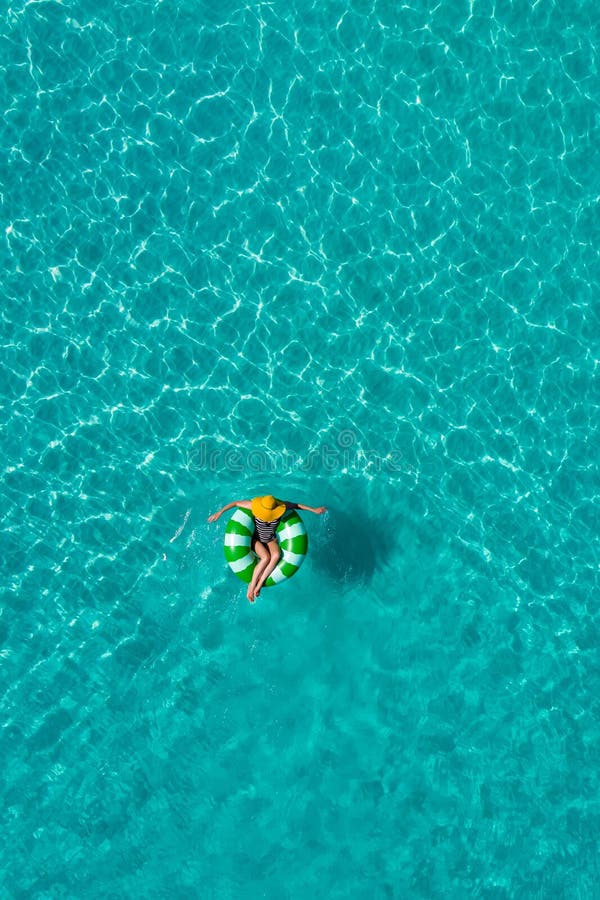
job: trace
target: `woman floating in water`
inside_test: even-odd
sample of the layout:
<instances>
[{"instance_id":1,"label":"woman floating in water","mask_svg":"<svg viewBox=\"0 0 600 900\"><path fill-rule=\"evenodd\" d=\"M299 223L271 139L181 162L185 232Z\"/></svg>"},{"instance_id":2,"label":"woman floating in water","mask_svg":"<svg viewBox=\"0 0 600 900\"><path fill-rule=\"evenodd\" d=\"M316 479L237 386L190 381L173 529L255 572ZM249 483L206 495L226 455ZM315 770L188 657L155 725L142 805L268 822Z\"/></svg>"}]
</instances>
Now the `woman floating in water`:
<instances>
[{"instance_id":1,"label":"woman floating in water","mask_svg":"<svg viewBox=\"0 0 600 900\"><path fill-rule=\"evenodd\" d=\"M326 507L314 508L303 504L278 500L270 494L250 500L235 501L228 504L208 518L208 522L214 522L226 511L234 507L240 507L251 511L255 520L255 530L252 541L252 548L259 558L254 570L247 592L248 601L253 602L258 597L263 584L277 565L281 557L281 552L276 537L276 529L282 517L287 510L304 510L320 515L326 511Z\"/></svg>"}]
</instances>

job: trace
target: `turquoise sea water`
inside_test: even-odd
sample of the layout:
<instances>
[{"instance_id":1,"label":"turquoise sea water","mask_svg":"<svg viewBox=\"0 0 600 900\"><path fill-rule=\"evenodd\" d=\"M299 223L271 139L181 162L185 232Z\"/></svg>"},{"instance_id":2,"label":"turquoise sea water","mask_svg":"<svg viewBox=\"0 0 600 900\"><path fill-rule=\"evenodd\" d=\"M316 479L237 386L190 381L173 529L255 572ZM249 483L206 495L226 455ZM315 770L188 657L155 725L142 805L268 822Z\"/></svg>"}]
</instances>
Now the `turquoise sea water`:
<instances>
[{"instance_id":1,"label":"turquoise sea water","mask_svg":"<svg viewBox=\"0 0 600 900\"><path fill-rule=\"evenodd\" d=\"M0 641L1 895L16 898L382 898L592 898L600 896L600 713L598 500L600 99L598 14L593 2L332 2L106 2L10 2L1 15L0 78L2 528ZM323 519L306 514L311 553L301 572L251 605L221 556L224 521L208 526L207 515L229 501L267 492L330 509Z\"/></svg>"}]
</instances>

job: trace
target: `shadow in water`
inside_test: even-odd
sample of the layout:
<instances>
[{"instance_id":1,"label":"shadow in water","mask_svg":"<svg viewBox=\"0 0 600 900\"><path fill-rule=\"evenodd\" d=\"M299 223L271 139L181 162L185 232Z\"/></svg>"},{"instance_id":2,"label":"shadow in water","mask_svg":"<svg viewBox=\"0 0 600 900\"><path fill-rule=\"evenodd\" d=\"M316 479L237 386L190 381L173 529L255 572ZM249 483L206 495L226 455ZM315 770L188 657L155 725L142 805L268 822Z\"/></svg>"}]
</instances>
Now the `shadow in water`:
<instances>
[{"instance_id":1,"label":"shadow in water","mask_svg":"<svg viewBox=\"0 0 600 900\"><path fill-rule=\"evenodd\" d=\"M320 540L313 538L310 550L310 554L316 568L337 582L346 583L368 583L389 555L394 543L393 538L377 516L369 517L364 507L340 509L331 508Z\"/></svg>"}]
</instances>

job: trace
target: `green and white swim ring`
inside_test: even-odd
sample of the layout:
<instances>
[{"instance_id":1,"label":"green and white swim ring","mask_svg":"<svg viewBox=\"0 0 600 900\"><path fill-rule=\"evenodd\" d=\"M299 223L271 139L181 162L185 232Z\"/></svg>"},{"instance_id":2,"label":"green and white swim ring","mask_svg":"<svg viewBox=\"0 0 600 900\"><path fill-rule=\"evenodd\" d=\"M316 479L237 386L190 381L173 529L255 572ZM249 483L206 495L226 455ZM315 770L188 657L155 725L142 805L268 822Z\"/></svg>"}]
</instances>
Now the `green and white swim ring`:
<instances>
[{"instance_id":1,"label":"green and white swim ring","mask_svg":"<svg viewBox=\"0 0 600 900\"><path fill-rule=\"evenodd\" d=\"M291 578L302 565L308 549L308 538L303 521L295 510L289 510L282 517L276 529L276 534L282 554L280 561L265 582L265 586L271 586ZM238 507L226 526L224 542L224 552L227 563L239 579L246 583L250 583L258 557L251 548L251 544L254 531L254 518L250 511Z\"/></svg>"}]
</instances>

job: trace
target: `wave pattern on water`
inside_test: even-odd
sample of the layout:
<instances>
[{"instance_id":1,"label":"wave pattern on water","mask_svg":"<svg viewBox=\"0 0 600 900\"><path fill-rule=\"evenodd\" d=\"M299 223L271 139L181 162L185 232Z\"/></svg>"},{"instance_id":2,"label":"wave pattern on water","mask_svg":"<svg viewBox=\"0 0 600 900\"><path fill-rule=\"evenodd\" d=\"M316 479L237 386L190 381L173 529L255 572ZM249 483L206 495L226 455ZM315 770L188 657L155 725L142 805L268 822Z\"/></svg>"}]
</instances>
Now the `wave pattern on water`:
<instances>
[{"instance_id":1,"label":"wave pattern on water","mask_svg":"<svg viewBox=\"0 0 600 900\"><path fill-rule=\"evenodd\" d=\"M208 897L296 896L321 884L322 896L592 896L598 885L595 851L597 777L591 750L598 738L597 612L600 317L598 303L598 27L593 5L512 2L399 6L388 1L264 4L111 1L101 14L89 0L37 3L16 0L5 13L0 55L3 310L0 314L3 465L2 743L8 764L3 799L13 839L2 866L14 896L184 896L201 882ZM209 509L272 484L275 492L331 506L326 522L311 522L311 561L292 585L249 614L222 566L219 534L204 525Z\"/></svg>"}]
</instances>

